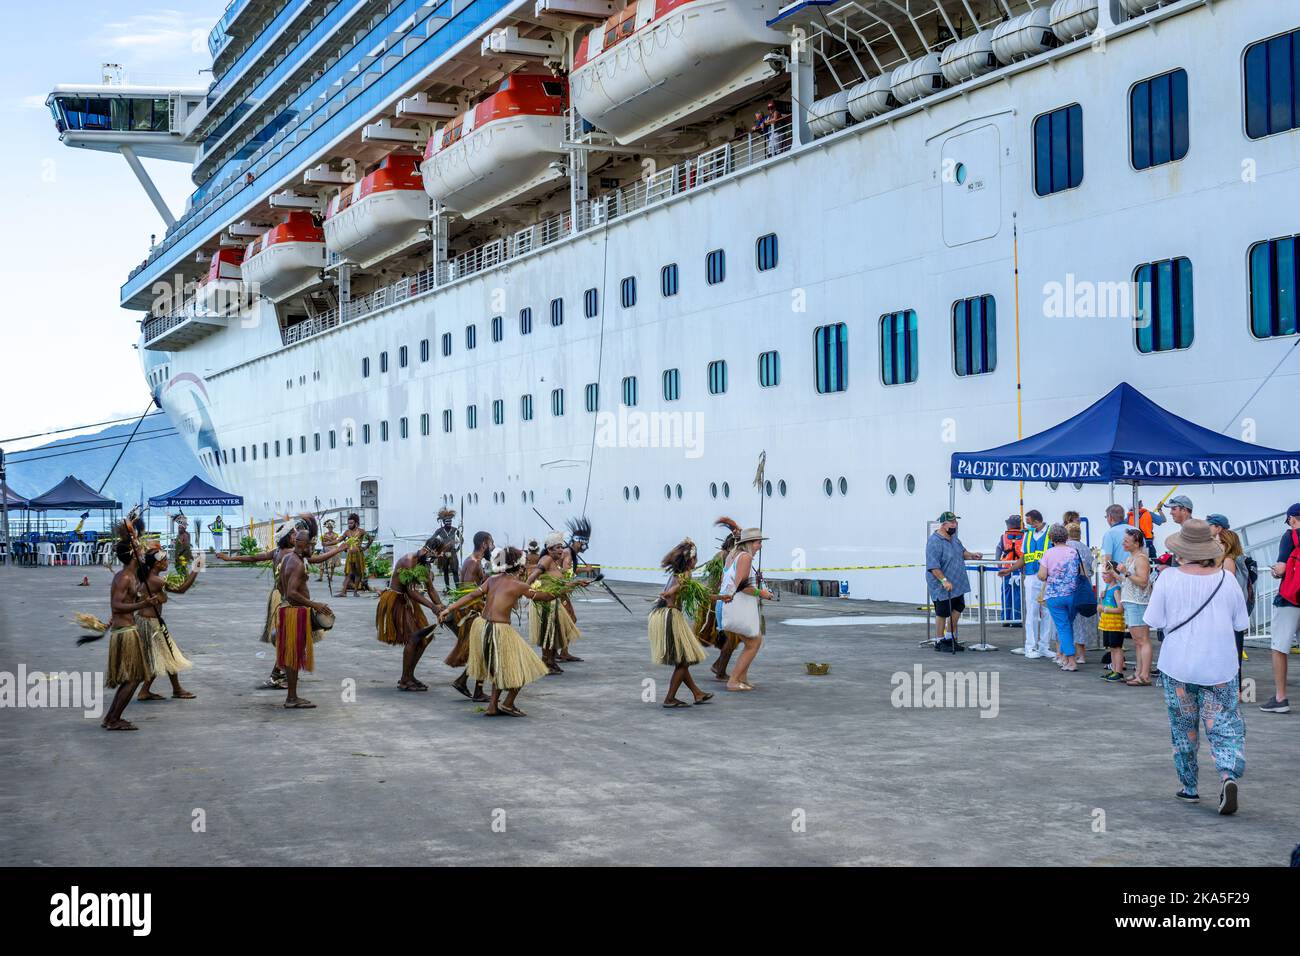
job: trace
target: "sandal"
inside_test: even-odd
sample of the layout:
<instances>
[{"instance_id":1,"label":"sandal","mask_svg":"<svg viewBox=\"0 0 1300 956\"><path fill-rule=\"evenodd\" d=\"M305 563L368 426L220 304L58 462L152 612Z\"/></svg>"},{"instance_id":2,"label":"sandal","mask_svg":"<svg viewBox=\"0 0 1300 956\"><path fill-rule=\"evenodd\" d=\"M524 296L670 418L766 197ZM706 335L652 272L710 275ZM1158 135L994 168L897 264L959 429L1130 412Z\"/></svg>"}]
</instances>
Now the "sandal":
<instances>
[{"instance_id":1,"label":"sandal","mask_svg":"<svg viewBox=\"0 0 1300 956\"><path fill-rule=\"evenodd\" d=\"M1143 680L1135 676L1124 681L1127 686L1139 687L1140 686L1152 686L1152 681L1148 680Z\"/></svg>"},{"instance_id":2,"label":"sandal","mask_svg":"<svg viewBox=\"0 0 1300 956\"><path fill-rule=\"evenodd\" d=\"M459 693L470 699L474 699L471 692L467 686L453 681L450 685Z\"/></svg>"},{"instance_id":3,"label":"sandal","mask_svg":"<svg viewBox=\"0 0 1300 956\"><path fill-rule=\"evenodd\" d=\"M731 692L746 692L754 690L753 686L745 682L741 682L735 687L728 685L726 689Z\"/></svg>"},{"instance_id":4,"label":"sandal","mask_svg":"<svg viewBox=\"0 0 1300 956\"><path fill-rule=\"evenodd\" d=\"M498 712L513 717L527 717L526 713L517 707L507 706L503 704L498 704Z\"/></svg>"},{"instance_id":5,"label":"sandal","mask_svg":"<svg viewBox=\"0 0 1300 956\"><path fill-rule=\"evenodd\" d=\"M674 698L661 704L662 707L668 709L686 707L690 706L685 702Z\"/></svg>"},{"instance_id":6,"label":"sandal","mask_svg":"<svg viewBox=\"0 0 1300 956\"><path fill-rule=\"evenodd\" d=\"M693 702L697 705L705 703L712 699L714 694L705 692L701 696Z\"/></svg>"},{"instance_id":7,"label":"sandal","mask_svg":"<svg viewBox=\"0 0 1300 956\"><path fill-rule=\"evenodd\" d=\"M173 699L193 699L197 698L195 694L186 690L183 690L179 693L174 693L171 695Z\"/></svg>"},{"instance_id":8,"label":"sandal","mask_svg":"<svg viewBox=\"0 0 1300 956\"><path fill-rule=\"evenodd\" d=\"M255 688L259 690L287 690L287 683L285 679L267 679Z\"/></svg>"},{"instance_id":9,"label":"sandal","mask_svg":"<svg viewBox=\"0 0 1300 956\"><path fill-rule=\"evenodd\" d=\"M308 700L303 698L298 698L292 701L286 701L284 705L284 709L313 709L317 706Z\"/></svg>"}]
</instances>

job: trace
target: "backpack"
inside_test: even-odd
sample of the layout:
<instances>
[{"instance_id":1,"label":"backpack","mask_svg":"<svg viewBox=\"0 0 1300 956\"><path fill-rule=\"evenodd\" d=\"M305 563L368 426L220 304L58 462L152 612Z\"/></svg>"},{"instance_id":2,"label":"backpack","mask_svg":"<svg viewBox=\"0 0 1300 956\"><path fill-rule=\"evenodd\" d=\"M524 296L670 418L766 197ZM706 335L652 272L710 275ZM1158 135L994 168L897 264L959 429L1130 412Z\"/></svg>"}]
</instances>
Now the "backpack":
<instances>
[{"instance_id":1,"label":"backpack","mask_svg":"<svg viewBox=\"0 0 1300 956\"><path fill-rule=\"evenodd\" d=\"M1292 544L1292 549L1287 558L1279 590L1279 594L1284 600L1293 605L1300 605L1300 532L1291 528Z\"/></svg>"},{"instance_id":2,"label":"backpack","mask_svg":"<svg viewBox=\"0 0 1300 956\"><path fill-rule=\"evenodd\" d=\"M1256 593L1256 584L1258 580L1258 564L1253 557L1243 555L1239 560L1239 565L1246 571L1246 584L1245 593L1248 610L1254 606Z\"/></svg>"}]
</instances>

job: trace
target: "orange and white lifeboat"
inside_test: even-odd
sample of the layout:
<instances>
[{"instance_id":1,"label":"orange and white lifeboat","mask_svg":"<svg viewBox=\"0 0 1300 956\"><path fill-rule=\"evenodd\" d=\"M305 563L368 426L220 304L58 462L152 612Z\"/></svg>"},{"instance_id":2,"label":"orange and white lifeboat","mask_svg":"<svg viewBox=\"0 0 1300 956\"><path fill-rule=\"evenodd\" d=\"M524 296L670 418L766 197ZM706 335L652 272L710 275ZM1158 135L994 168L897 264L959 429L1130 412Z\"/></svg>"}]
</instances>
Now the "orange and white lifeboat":
<instances>
[{"instance_id":1,"label":"orange and white lifeboat","mask_svg":"<svg viewBox=\"0 0 1300 956\"><path fill-rule=\"evenodd\" d=\"M314 282L326 262L324 232L308 211L290 212L286 219L246 246L242 267L242 281L251 298L260 295L278 301Z\"/></svg>"},{"instance_id":2,"label":"orange and white lifeboat","mask_svg":"<svg viewBox=\"0 0 1300 956\"><path fill-rule=\"evenodd\" d=\"M413 241L422 227L428 224L431 214L430 201L425 192L419 169L420 157L413 153L393 153L383 159L379 167L354 184L346 187L330 201L323 226L325 244L329 251L365 266Z\"/></svg>"},{"instance_id":3,"label":"orange and white lifeboat","mask_svg":"<svg viewBox=\"0 0 1300 956\"><path fill-rule=\"evenodd\" d=\"M495 92L450 122L429 139L421 167L426 191L432 198L468 219L511 201L521 200L564 174L550 166L563 151L566 124L567 80L544 74L514 74L506 77Z\"/></svg>"},{"instance_id":4,"label":"orange and white lifeboat","mask_svg":"<svg viewBox=\"0 0 1300 956\"><path fill-rule=\"evenodd\" d=\"M781 6L777 0L630 0L625 9L594 28L578 43L569 88L574 106L583 117L624 144L635 142L670 124L686 121L724 98L772 77L772 69L763 62L764 53L789 42L785 35L766 26Z\"/></svg>"},{"instance_id":5,"label":"orange and white lifeboat","mask_svg":"<svg viewBox=\"0 0 1300 956\"><path fill-rule=\"evenodd\" d=\"M213 253L210 260L208 272L196 285L192 306L195 313L201 315L229 315L241 310L244 301L241 274L241 265L245 254L243 248L222 248Z\"/></svg>"}]
</instances>

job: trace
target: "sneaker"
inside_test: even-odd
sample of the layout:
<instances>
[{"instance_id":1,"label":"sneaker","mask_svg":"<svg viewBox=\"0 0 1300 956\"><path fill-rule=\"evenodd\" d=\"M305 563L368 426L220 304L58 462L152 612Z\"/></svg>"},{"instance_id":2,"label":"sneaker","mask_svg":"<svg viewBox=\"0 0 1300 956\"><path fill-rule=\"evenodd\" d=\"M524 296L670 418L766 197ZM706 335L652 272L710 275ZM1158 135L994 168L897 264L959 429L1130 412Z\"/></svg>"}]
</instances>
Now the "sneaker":
<instances>
[{"instance_id":1,"label":"sneaker","mask_svg":"<svg viewBox=\"0 0 1300 956\"><path fill-rule=\"evenodd\" d=\"M1011 648L1010 653L1014 654L1025 655L1026 653L1023 647Z\"/></svg>"},{"instance_id":2,"label":"sneaker","mask_svg":"<svg viewBox=\"0 0 1300 956\"><path fill-rule=\"evenodd\" d=\"M1123 674L1112 670L1108 670L1101 675L1100 674L1102 680L1109 682L1121 682L1125 679Z\"/></svg>"},{"instance_id":3,"label":"sneaker","mask_svg":"<svg viewBox=\"0 0 1300 956\"><path fill-rule=\"evenodd\" d=\"M1026 651L1022 649L1019 649L1019 653L1023 654L1026 659L1038 659L1041 655L1036 651ZM1014 654L1016 651L1012 650Z\"/></svg>"},{"instance_id":4,"label":"sneaker","mask_svg":"<svg viewBox=\"0 0 1300 956\"><path fill-rule=\"evenodd\" d=\"M1231 815L1236 812L1237 808L1238 787L1236 781L1230 778L1222 782L1218 811L1220 815Z\"/></svg>"},{"instance_id":5,"label":"sneaker","mask_svg":"<svg viewBox=\"0 0 1300 956\"><path fill-rule=\"evenodd\" d=\"M1276 697L1271 697L1266 703L1259 705L1259 709L1263 712L1284 714L1290 712L1289 699L1278 700Z\"/></svg>"},{"instance_id":6,"label":"sneaker","mask_svg":"<svg viewBox=\"0 0 1300 956\"><path fill-rule=\"evenodd\" d=\"M1175 795L1178 799L1188 802L1198 802L1200 798L1198 794L1188 792L1186 789L1180 789Z\"/></svg>"}]
</instances>

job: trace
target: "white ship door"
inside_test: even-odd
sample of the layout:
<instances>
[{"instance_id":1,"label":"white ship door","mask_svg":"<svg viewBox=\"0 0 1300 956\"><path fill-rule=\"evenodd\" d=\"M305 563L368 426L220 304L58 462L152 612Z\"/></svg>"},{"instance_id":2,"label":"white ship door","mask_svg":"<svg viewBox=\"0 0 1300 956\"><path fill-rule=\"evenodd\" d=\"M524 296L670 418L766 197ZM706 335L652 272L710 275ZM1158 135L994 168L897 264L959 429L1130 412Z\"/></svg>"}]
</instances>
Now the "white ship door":
<instances>
[{"instance_id":1,"label":"white ship door","mask_svg":"<svg viewBox=\"0 0 1300 956\"><path fill-rule=\"evenodd\" d=\"M990 238L1000 231L1002 211L1001 194L1001 138L999 128L992 123L951 136L943 141L940 158L941 202L944 242L951 247Z\"/></svg>"},{"instance_id":2,"label":"white ship door","mask_svg":"<svg viewBox=\"0 0 1300 956\"><path fill-rule=\"evenodd\" d=\"M360 488L360 504L362 508L373 509L378 509L378 484L377 480L361 481Z\"/></svg>"}]
</instances>

